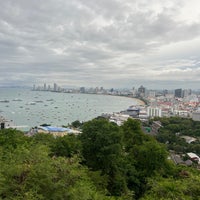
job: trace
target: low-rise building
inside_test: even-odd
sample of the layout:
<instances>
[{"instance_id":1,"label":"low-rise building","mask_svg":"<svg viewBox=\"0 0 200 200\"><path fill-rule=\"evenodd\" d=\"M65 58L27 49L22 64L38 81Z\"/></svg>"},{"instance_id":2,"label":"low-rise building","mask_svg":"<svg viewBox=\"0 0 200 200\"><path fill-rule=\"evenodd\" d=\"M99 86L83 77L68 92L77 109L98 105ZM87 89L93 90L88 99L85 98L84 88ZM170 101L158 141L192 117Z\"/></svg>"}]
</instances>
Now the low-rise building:
<instances>
[{"instance_id":1,"label":"low-rise building","mask_svg":"<svg viewBox=\"0 0 200 200\"><path fill-rule=\"evenodd\" d=\"M13 121L11 120L12 121L8 120L2 116L0 116L0 130L3 129L7 128L11 128L15 125L13 125Z\"/></svg>"},{"instance_id":2,"label":"low-rise building","mask_svg":"<svg viewBox=\"0 0 200 200\"><path fill-rule=\"evenodd\" d=\"M113 113L110 117L109 121L112 122L116 123L119 127L120 126L126 121L127 121L127 119L131 116L119 113Z\"/></svg>"},{"instance_id":3,"label":"low-rise building","mask_svg":"<svg viewBox=\"0 0 200 200\"><path fill-rule=\"evenodd\" d=\"M185 141L189 144L196 141L197 139L193 137L187 136L181 136L181 138L185 139Z\"/></svg>"},{"instance_id":4,"label":"low-rise building","mask_svg":"<svg viewBox=\"0 0 200 200\"><path fill-rule=\"evenodd\" d=\"M198 162L196 163L200 164L200 160L199 156L194 153L190 152L191 153L187 153L187 156L193 161Z\"/></svg>"},{"instance_id":5,"label":"low-rise building","mask_svg":"<svg viewBox=\"0 0 200 200\"><path fill-rule=\"evenodd\" d=\"M79 131L68 128L59 127L47 126L40 126L38 127L37 128L37 133L51 134L56 137L58 136L63 137L65 135L72 134L76 134L80 133Z\"/></svg>"},{"instance_id":6,"label":"low-rise building","mask_svg":"<svg viewBox=\"0 0 200 200\"><path fill-rule=\"evenodd\" d=\"M181 157L179 156L181 155L175 154L171 154L171 158L176 165L185 164L185 163Z\"/></svg>"},{"instance_id":7,"label":"low-rise building","mask_svg":"<svg viewBox=\"0 0 200 200\"><path fill-rule=\"evenodd\" d=\"M151 129L153 134L157 134L159 129L163 126L162 125L160 121L153 121L152 126L151 124Z\"/></svg>"}]
</instances>

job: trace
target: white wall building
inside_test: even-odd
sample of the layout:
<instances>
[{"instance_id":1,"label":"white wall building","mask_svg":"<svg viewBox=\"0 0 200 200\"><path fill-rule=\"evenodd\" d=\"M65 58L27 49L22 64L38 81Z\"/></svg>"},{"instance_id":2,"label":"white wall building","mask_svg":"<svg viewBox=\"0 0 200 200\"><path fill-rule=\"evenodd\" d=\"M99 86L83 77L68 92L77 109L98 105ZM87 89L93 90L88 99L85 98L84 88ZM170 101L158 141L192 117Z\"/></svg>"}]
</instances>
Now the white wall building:
<instances>
[{"instance_id":1,"label":"white wall building","mask_svg":"<svg viewBox=\"0 0 200 200\"><path fill-rule=\"evenodd\" d=\"M147 107L147 113L148 117L162 117L162 110L160 108L156 107Z\"/></svg>"},{"instance_id":2,"label":"white wall building","mask_svg":"<svg viewBox=\"0 0 200 200\"><path fill-rule=\"evenodd\" d=\"M197 163L200 164L200 160L199 156L194 153L190 152L191 153L187 153L187 156L193 161L199 162Z\"/></svg>"},{"instance_id":3,"label":"white wall building","mask_svg":"<svg viewBox=\"0 0 200 200\"><path fill-rule=\"evenodd\" d=\"M196 111L198 112L193 112L192 115L192 119L195 121L200 121L200 111Z\"/></svg>"}]
</instances>

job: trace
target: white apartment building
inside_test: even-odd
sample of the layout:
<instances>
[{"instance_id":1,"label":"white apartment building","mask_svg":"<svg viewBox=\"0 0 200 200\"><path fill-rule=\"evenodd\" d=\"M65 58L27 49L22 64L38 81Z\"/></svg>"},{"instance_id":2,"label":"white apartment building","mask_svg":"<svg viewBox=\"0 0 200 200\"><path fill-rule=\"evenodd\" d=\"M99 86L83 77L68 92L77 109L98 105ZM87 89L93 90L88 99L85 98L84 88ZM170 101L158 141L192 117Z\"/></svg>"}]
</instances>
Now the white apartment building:
<instances>
[{"instance_id":1,"label":"white apartment building","mask_svg":"<svg viewBox=\"0 0 200 200\"><path fill-rule=\"evenodd\" d=\"M162 117L162 110L160 108L156 107L147 107L147 113L148 117Z\"/></svg>"},{"instance_id":2,"label":"white apartment building","mask_svg":"<svg viewBox=\"0 0 200 200\"><path fill-rule=\"evenodd\" d=\"M195 121L200 121L200 111L196 111L198 112L193 112L192 115L192 119Z\"/></svg>"}]
</instances>

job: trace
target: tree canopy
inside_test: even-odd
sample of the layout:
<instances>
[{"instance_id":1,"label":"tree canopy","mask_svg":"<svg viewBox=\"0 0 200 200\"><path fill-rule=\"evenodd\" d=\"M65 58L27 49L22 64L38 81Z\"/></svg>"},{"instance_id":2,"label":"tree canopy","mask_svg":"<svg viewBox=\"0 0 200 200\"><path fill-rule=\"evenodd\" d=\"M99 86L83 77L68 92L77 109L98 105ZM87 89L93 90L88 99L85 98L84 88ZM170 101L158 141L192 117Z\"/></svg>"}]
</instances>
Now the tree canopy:
<instances>
[{"instance_id":1,"label":"tree canopy","mask_svg":"<svg viewBox=\"0 0 200 200\"><path fill-rule=\"evenodd\" d=\"M97 200L105 200L109 199L122 200L147 199L200 199L200 193L198 185L200 180L199 172L195 169L182 166L176 166L167 159L168 153L164 144L159 143L154 137L143 133L140 121L129 119L121 126L102 118L97 118L84 123L81 127L82 131L79 136L71 135L67 135L63 137L54 137L49 134L37 134L31 137L26 136L24 133L12 129L0 130L0 199L42 199ZM180 129L179 124L181 120L169 119L163 119L165 125L159 132L160 141L165 142L167 137L171 145L178 140L175 132ZM184 126L190 126L194 122L186 121ZM198 149L199 145L195 144L194 148ZM195 126L198 130L199 126L196 122ZM181 133L185 131L182 126Z\"/></svg>"}]
</instances>

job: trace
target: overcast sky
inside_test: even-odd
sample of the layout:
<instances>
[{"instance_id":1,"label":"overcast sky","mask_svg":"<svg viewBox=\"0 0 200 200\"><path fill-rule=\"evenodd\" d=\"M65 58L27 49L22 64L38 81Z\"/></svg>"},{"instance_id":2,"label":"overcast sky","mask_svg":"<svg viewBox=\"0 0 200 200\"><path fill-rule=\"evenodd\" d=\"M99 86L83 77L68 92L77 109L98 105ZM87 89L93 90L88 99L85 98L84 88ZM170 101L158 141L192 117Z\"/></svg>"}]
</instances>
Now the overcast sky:
<instances>
[{"instance_id":1,"label":"overcast sky","mask_svg":"<svg viewBox=\"0 0 200 200\"><path fill-rule=\"evenodd\" d=\"M106 88L114 87L117 88L129 88L141 86L141 84L148 88L161 89L187 88L200 89L200 0L165 0L46 0L0 0L0 86L17 85L39 85L44 83L51 84L56 83L62 86L84 86L88 87L102 86Z\"/></svg>"}]
</instances>

